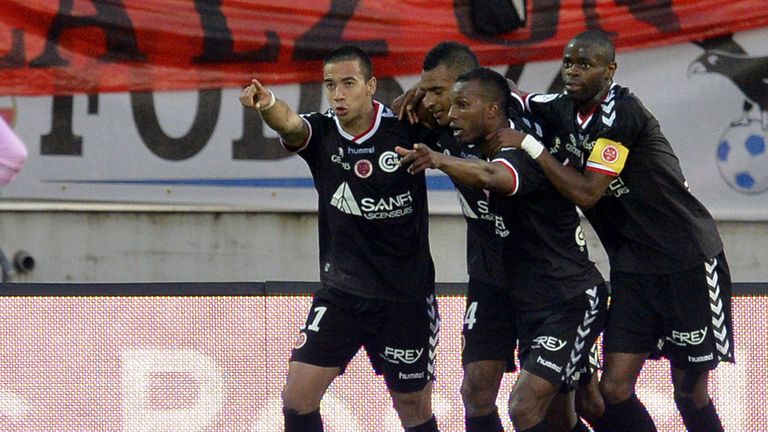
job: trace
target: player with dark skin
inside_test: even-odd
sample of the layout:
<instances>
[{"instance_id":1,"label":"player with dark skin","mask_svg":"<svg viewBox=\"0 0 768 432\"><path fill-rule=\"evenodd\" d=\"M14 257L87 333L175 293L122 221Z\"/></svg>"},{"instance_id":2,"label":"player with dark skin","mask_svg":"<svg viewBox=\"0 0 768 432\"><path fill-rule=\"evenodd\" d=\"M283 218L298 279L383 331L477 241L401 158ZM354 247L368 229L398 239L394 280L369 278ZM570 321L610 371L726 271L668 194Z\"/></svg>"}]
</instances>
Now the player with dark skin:
<instances>
[{"instance_id":1,"label":"player with dark skin","mask_svg":"<svg viewBox=\"0 0 768 432\"><path fill-rule=\"evenodd\" d=\"M510 126L506 107L501 107L497 100L478 82L470 78L464 82L461 77L452 87L449 104L443 105L429 93L435 93L440 97L442 85L427 73L421 85L426 92L424 104L436 115L436 120L449 123L457 140L463 145L479 143L486 158L492 158L496 151L495 144L484 138L493 132ZM583 424L577 421L573 406L573 391L562 394L560 378L543 377L529 369L536 354L531 354L525 362L521 373L510 396L510 415L517 430L586 430ZM515 194L519 182L533 184L535 180L519 177L501 163L489 162L484 159L468 159L455 157L431 150L425 146L417 144L412 150L396 149L403 157L401 164L408 167L410 173L419 173L428 168L441 170L457 182L486 190L501 197ZM495 400L501 376L504 372L505 363L492 361L466 364L462 393L468 415L474 413L482 415L495 410ZM485 382L489 387L482 392L468 392L468 382L478 385ZM500 92L509 92L507 84L497 84ZM513 217L505 221L506 225L520 223ZM558 421L545 423L545 419L560 417ZM579 220L572 207L570 213L574 220ZM552 404L562 405L555 409L553 415ZM497 80L503 82L503 78L497 74ZM593 268L598 280L602 280ZM532 196L528 200L537 200Z\"/></svg>"},{"instance_id":2,"label":"player with dark skin","mask_svg":"<svg viewBox=\"0 0 768 432\"><path fill-rule=\"evenodd\" d=\"M595 141L586 143L597 148L601 139L609 143L598 156L593 149L584 170L564 165L538 143L523 143L523 135L509 129L497 131L490 137L494 145L522 148L532 156L558 190L582 209L598 232L611 260L614 301L612 309L621 304L620 312L611 312L605 338L606 348L605 369L600 382L600 389L608 409L602 421L612 430L655 431L655 425L635 393L637 378L653 347L645 339L660 338L670 347L691 345L710 346L704 355L682 354L690 363L670 357L675 401L689 431L719 431L723 429L708 392L709 370L715 368L718 361L733 361L729 311L730 299L730 279L713 219L688 191L677 161L651 114L632 104L634 96L625 96L613 81L617 66L612 43L603 35L585 31L565 45L561 71L566 86L562 104L572 103L576 119ZM688 259L688 264L668 269L639 268L654 276L671 278L689 266L706 266L712 299L713 318L708 317L710 306L706 291L698 290L696 300L702 297L702 312L678 312L674 307L689 300L674 300L663 306L653 305L656 322L650 320L651 312L634 312L647 297L632 301L614 298L642 280L649 278L647 274L634 275L627 270L616 271L613 267L628 266L629 248L644 248L644 241L634 240L641 228L633 227L632 231L611 223L628 217L638 220L684 220L676 226L690 226L692 220L704 227L680 241L668 238L669 230L658 244L671 250L683 250L696 234L705 239L694 257L661 256L658 262ZM665 312L678 314L672 318L685 322L698 321L699 334L714 334L719 340L700 339L693 343L674 335L689 334L676 329L666 334L644 329L659 327ZM627 311L635 313L631 319L643 322L643 343L623 334L622 347L610 348L613 342L612 325L621 330ZM629 133L621 129L607 127L598 132L591 128L598 119L589 124L592 114L601 115L601 109L612 124L632 116L634 122L627 129L640 122L641 133ZM676 213L642 216L640 212L651 213L658 207L672 209L688 206L696 216L686 216L687 210ZM556 115L551 115L542 125L548 130L571 127L557 122ZM601 163L618 159L628 153L619 169L599 169ZM666 291L674 292L678 287L668 282L659 282ZM661 180L637 173L665 172ZM632 204L633 195L643 194L644 205ZM724 304L725 314L715 315L720 304ZM552 101L554 95L548 95L542 106ZM605 110L615 109L613 117ZM620 188L610 186L617 180ZM532 104L535 108L536 96L532 96ZM722 292L725 298L714 300Z\"/></svg>"},{"instance_id":3,"label":"player with dark skin","mask_svg":"<svg viewBox=\"0 0 768 432\"><path fill-rule=\"evenodd\" d=\"M448 114L451 107L450 95L454 82L458 76L478 66L477 62L468 47L452 42L445 42L434 47L427 56L419 85L410 90L395 103L394 107L399 110L399 116L413 122L431 122L430 126L437 129L448 128L451 120ZM502 379L508 365L502 360L480 360L465 363L461 392L467 420L467 431L473 430L472 423L491 423L490 417L495 416L493 423L498 422L496 400ZM603 415L604 407L598 388L598 376L595 372L589 381L580 384L575 393L575 402L573 392L559 393L551 404L546 417L551 431L570 431L576 421L573 411L574 403L577 414L592 423Z\"/></svg>"},{"instance_id":4,"label":"player with dark skin","mask_svg":"<svg viewBox=\"0 0 768 432\"><path fill-rule=\"evenodd\" d=\"M352 137L358 137L370 129L377 113L372 97L376 91L376 80L353 51L341 57L325 61L323 68L323 83L326 97L341 130ZM307 416L312 416L311 431L322 430L319 414L320 402L330 384L343 372L343 367L326 367L292 359L289 364L287 379L282 392L283 408L286 418L286 431L308 430L309 426L301 426L299 422L308 422ZM286 102L275 98L274 94L255 79L241 92L240 101L244 106L258 110L264 121L279 134L286 148L301 151L311 137L310 123L291 109ZM432 381L428 380L423 387L415 391L401 392L389 388L394 407L406 431L422 432L437 431L432 409ZM331 168L321 167L316 169L341 169L331 162ZM298 426L288 429L289 422ZM323 323L328 320L329 308ZM321 314L315 321L320 321ZM353 312L342 311L349 314Z\"/></svg>"}]
</instances>

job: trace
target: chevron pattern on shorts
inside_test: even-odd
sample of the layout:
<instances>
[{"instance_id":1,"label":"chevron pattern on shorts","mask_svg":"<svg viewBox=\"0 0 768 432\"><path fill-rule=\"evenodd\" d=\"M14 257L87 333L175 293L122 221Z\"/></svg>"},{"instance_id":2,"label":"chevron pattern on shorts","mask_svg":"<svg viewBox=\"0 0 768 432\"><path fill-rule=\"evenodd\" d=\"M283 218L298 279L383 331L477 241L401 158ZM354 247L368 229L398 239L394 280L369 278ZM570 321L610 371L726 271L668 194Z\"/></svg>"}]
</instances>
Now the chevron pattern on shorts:
<instances>
[{"instance_id":1,"label":"chevron pattern on shorts","mask_svg":"<svg viewBox=\"0 0 768 432\"><path fill-rule=\"evenodd\" d=\"M728 335L728 329L726 323L725 306L722 300L717 269L717 258L712 258L705 263L706 278L709 289L710 308L712 313L712 333L715 338L715 346L721 360L732 360L732 352Z\"/></svg>"},{"instance_id":2,"label":"chevron pattern on shorts","mask_svg":"<svg viewBox=\"0 0 768 432\"><path fill-rule=\"evenodd\" d=\"M597 285L585 292L589 301L590 307L585 313L583 321L577 329L577 335L570 355L569 360L564 369L563 376L564 381L569 385L573 382L579 379L580 373L576 368L585 352L586 339L592 331L591 326L596 319L599 312L600 301L597 294ZM586 355L591 354L587 351Z\"/></svg>"},{"instance_id":3,"label":"chevron pattern on shorts","mask_svg":"<svg viewBox=\"0 0 768 432\"><path fill-rule=\"evenodd\" d=\"M435 369L436 349L439 338L440 320L437 310L434 295L430 295L426 300L428 308L427 313L430 319L430 330L429 343L430 345L428 353L429 357L429 361L427 367L428 374L433 377L434 375Z\"/></svg>"}]
</instances>

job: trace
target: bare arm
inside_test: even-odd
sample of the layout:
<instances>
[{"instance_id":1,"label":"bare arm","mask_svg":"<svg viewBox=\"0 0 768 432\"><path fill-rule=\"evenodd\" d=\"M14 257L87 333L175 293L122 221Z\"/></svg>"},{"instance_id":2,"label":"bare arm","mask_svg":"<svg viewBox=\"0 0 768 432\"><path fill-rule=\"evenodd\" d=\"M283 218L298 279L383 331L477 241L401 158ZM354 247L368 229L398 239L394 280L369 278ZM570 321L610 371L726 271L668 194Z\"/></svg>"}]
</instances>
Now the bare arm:
<instances>
[{"instance_id":1,"label":"bare arm","mask_svg":"<svg viewBox=\"0 0 768 432\"><path fill-rule=\"evenodd\" d=\"M580 172L573 167L564 165L547 151L543 151L543 146L537 141L533 144L533 138L524 133L510 129L501 129L491 134L488 138L494 145L504 147L511 147L525 150L533 157L540 166L549 180L561 194L583 209L589 209L598 201L614 177L590 171Z\"/></svg>"},{"instance_id":2,"label":"bare arm","mask_svg":"<svg viewBox=\"0 0 768 432\"><path fill-rule=\"evenodd\" d=\"M309 135L309 128L302 118L296 113L283 101L275 98L274 94L254 79L249 86L243 89L239 98L243 106L257 110L266 124L277 132L288 147L298 147L306 140Z\"/></svg>"},{"instance_id":3,"label":"bare arm","mask_svg":"<svg viewBox=\"0 0 768 432\"><path fill-rule=\"evenodd\" d=\"M459 183L501 194L508 194L516 189L516 180L513 174L506 168L500 164L487 162L483 160L458 158L433 151L423 144L414 144L413 151L400 147L396 147L396 152L403 157L400 162L401 166L408 166L408 173L417 174L429 168L441 170Z\"/></svg>"}]
</instances>

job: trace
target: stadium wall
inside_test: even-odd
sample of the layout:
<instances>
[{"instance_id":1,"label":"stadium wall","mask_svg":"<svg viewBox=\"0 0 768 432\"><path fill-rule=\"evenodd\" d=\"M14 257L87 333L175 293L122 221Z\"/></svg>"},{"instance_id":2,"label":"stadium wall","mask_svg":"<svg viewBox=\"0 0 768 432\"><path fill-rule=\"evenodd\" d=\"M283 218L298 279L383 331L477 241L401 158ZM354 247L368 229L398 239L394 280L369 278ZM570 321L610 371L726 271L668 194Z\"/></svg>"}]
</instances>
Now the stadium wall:
<instances>
[{"instance_id":1,"label":"stadium wall","mask_svg":"<svg viewBox=\"0 0 768 432\"><path fill-rule=\"evenodd\" d=\"M272 213L235 211L200 207L87 204L43 204L2 202L0 206L0 248L11 258L19 251L26 251L36 261L32 273L16 276L20 282L163 282L167 281L214 282L278 280L318 281L316 214L310 213ZM734 280L741 282L768 282L768 223L719 220L719 226ZM439 282L465 282L465 224L460 216L432 215L430 238ZM588 243L593 259L606 276L608 267L604 252L589 225L584 223Z\"/></svg>"}]
</instances>

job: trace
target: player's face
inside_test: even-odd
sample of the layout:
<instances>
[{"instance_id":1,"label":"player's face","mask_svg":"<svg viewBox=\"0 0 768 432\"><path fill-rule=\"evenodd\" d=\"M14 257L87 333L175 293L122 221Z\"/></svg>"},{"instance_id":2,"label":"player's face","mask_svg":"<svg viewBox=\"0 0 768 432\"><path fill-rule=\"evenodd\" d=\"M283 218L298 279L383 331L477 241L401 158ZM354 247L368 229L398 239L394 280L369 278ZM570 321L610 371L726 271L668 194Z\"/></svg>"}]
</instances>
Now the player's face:
<instances>
[{"instance_id":1,"label":"player's face","mask_svg":"<svg viewBox=\"0 0 768 432\"><path fill-rule=\"evenodd\" d=\"M376 89L376 81L374 77L366 81L362 68L358 60L343 60L325 64L323 69L325 94L329 104L341 122L346 123L352 122L359 118L372 107L372 97Z\"/></svg>"},{"instance_id":2,"label":"player's face","mask_svg":"<svg viewBox=\"0 0 768 432\"><path fill-rule=\"evenodd\" d=\"M455 80L459 76L444 65L441 65L429 71L423 71L421 77L421 82L420 87L426 92L423 101L424 106L428 109L440 126L447 126L450 122L448 115L450 104L450 92Z\"/></svg>"},{"instance_id":3,"label":"player's face","mask_svg":"<svg viewBox=\"0 0 768 432\"><path fill-rule=\"evenodd\" d=\"M580 41L571 41L565 48L562 62L561 71L567 94L578 103L594 101L604 96L606 90L610 87L617 63L607 61L599 52L596 46Z\"/></svg>"},{"instance_id":4,"label":"player's face","mask_svg":"<svg viewBox=\"0 0 768 432\"><path fill-rule=\"evenodd\" d=\"M481 97L480 84L476 82L459 82L454 84L450 96L449 123L454 132L453 134L459 143L464 144L482 143L487 133L485 126L488 104Z\"/></svg>"}]
</instances>

